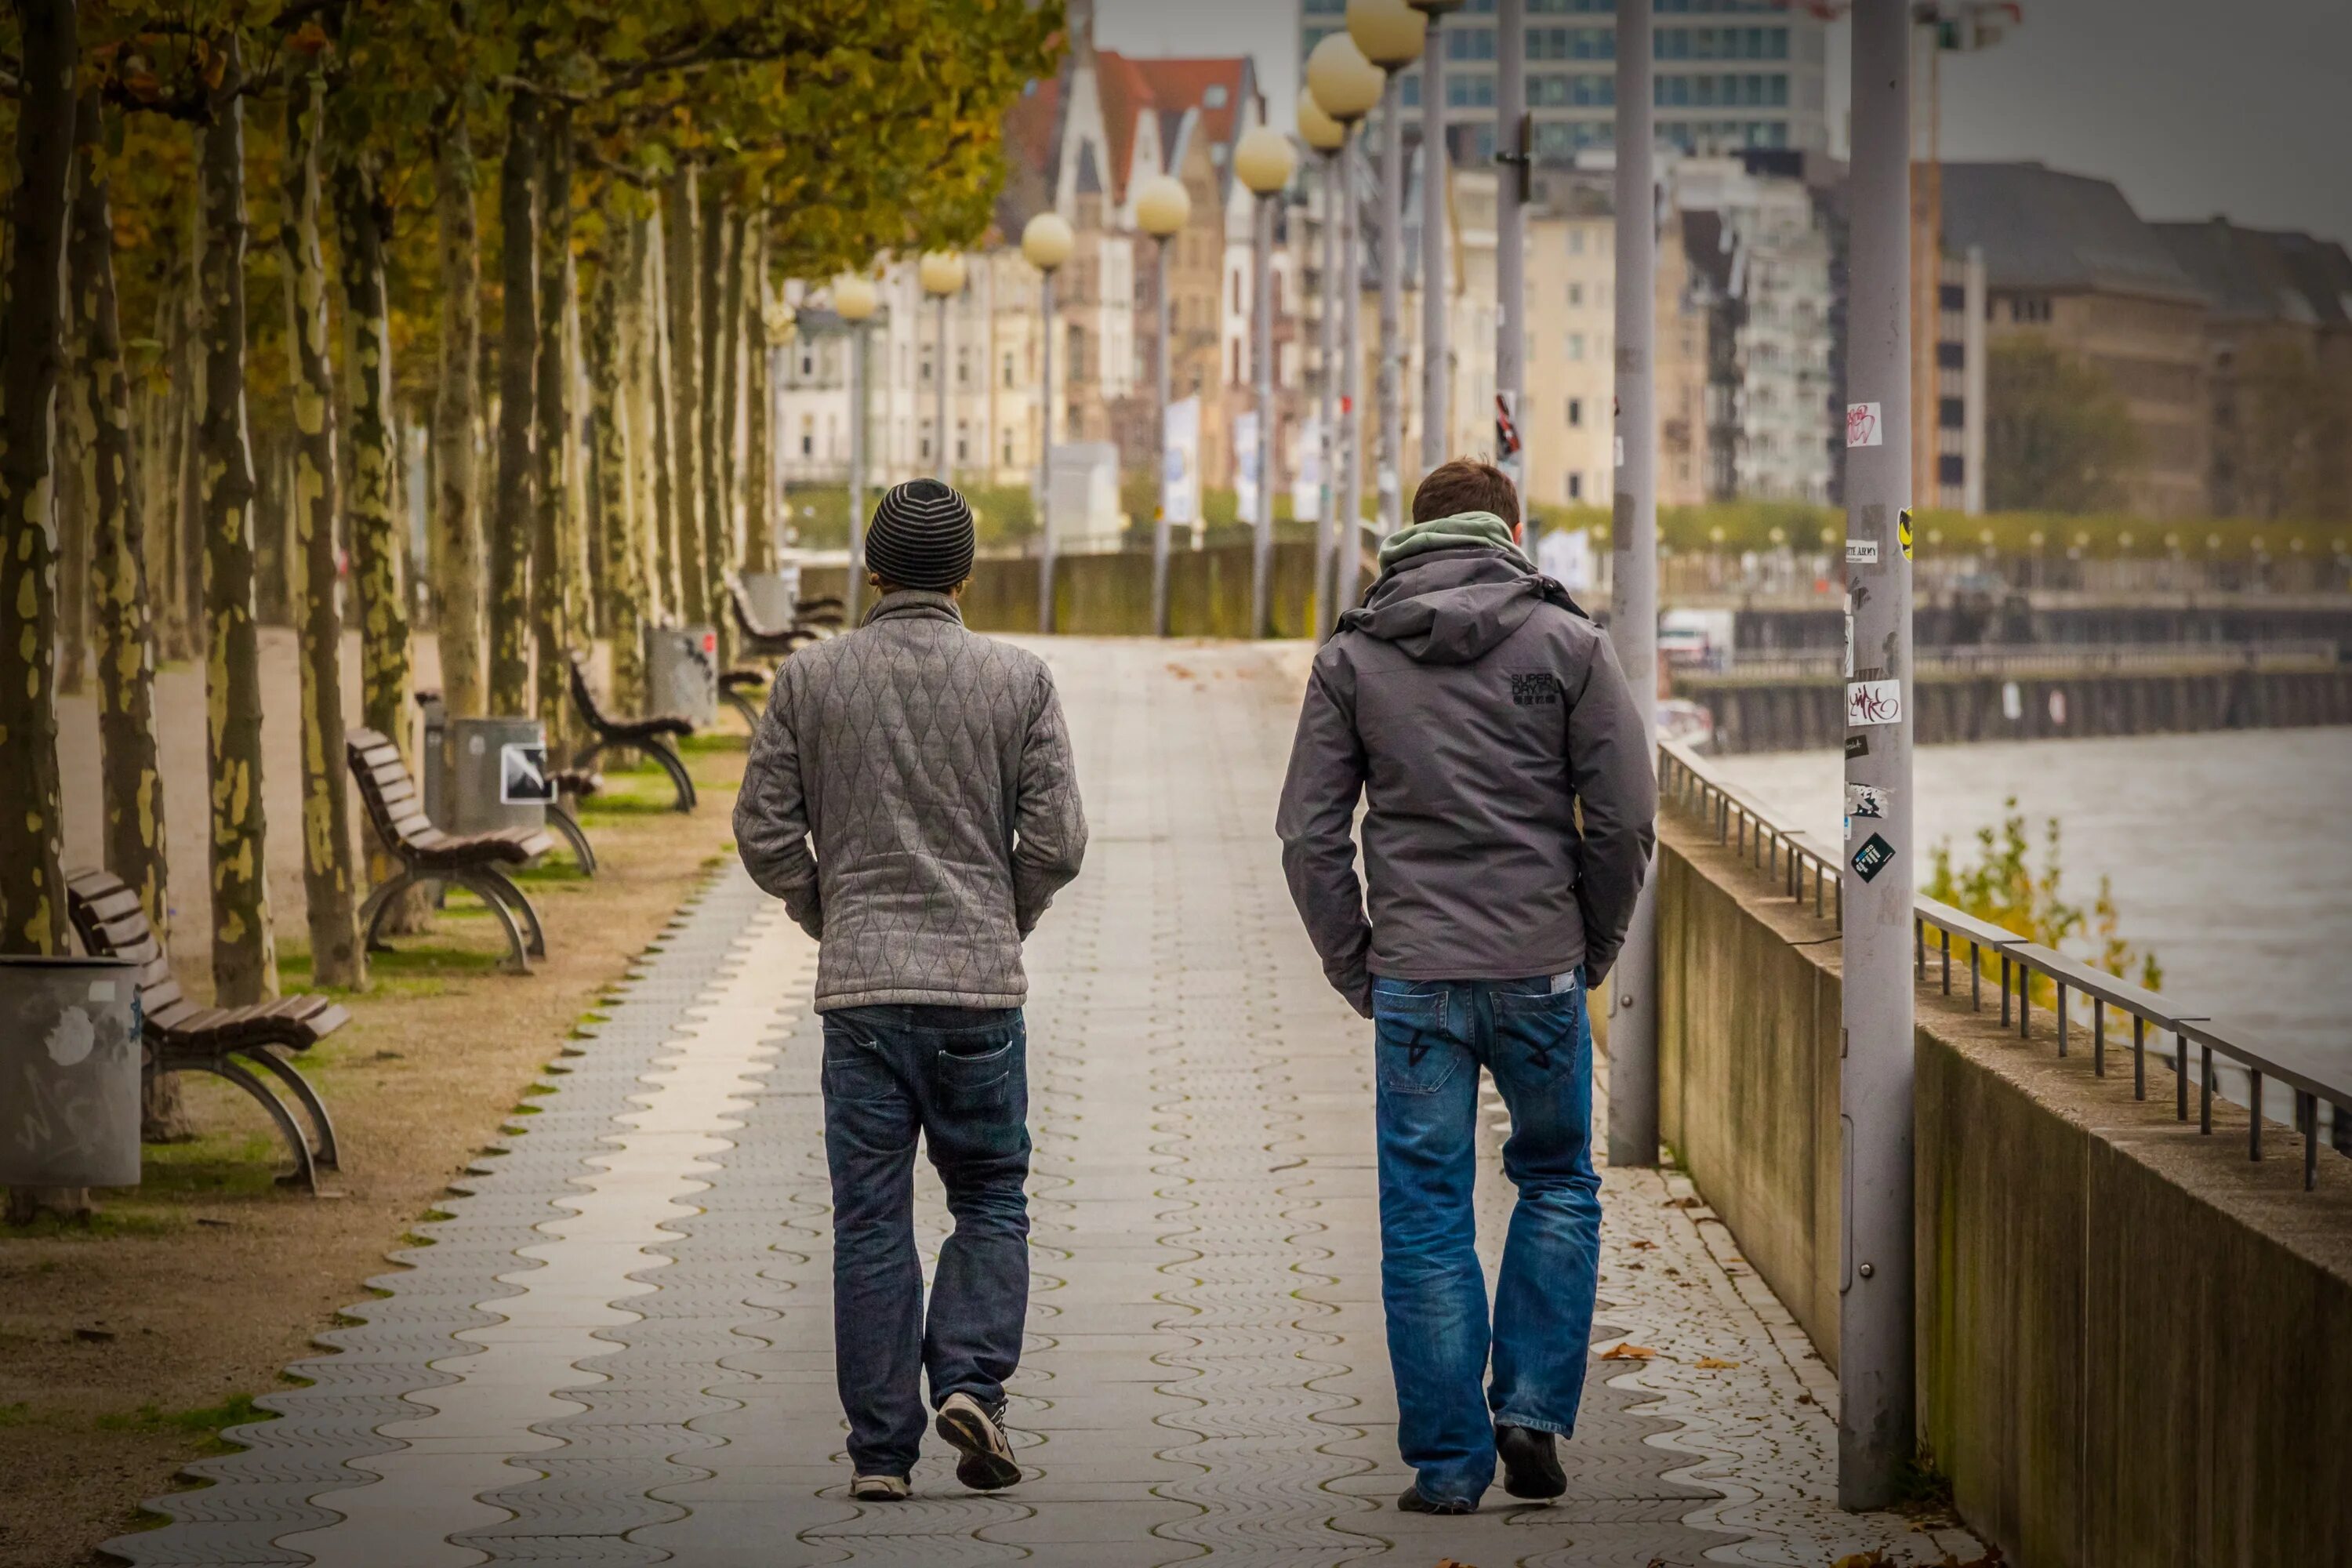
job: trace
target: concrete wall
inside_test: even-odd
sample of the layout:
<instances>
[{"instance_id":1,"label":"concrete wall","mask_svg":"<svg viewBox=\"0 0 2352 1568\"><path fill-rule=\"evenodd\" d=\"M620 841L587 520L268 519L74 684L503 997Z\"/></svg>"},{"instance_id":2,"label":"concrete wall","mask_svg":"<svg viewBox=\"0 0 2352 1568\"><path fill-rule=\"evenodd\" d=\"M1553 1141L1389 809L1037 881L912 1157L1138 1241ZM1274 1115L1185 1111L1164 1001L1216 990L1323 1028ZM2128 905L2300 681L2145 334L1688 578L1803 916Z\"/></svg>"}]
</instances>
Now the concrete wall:
<instances>
[{"instance_id":1,"label":"concrete wall","mask_svg":"<svg viewBox=\"0 0 2352 1568\"><path fill-rule=\"evenodd\" d=\"M2119 1568L2352 1562L2352 1161L2323 1149L2318 1192L2300 1190L2300 1142L2273 1124L2262 1163L2248 1161L2246 1113L2217 1103L2212 1138L2174 1121L2170 1081L2151 1064L2149 1100L2131 1099L2127 1029L2105 1081L2093 1077L2087 1040L2059 1060L2045 1014L2024 1043L1987 1016L1922 991L1916 1048L1918 1382L1920 1439L1970 1525L2021 1564ZM1670 810L1660 855L1662 1120L1664 1134L1751 1260L1834 1363L1840 1258L1837 1127L1839 971L1834 931Z\"/></svg>"}]
</instances>

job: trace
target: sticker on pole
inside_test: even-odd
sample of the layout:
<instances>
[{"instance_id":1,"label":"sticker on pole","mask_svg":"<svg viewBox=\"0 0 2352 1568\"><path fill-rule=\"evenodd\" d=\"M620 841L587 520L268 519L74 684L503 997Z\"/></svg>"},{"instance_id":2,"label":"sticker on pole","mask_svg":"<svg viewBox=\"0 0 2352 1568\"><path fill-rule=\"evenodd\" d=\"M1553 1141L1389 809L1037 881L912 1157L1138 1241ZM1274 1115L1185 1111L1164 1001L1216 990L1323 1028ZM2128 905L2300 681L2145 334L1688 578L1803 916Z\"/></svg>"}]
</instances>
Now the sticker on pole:
<instances>
[{"instance_id":1,"label":"sticker on pole","mask_svg":"<svg viewBox=\"0 0 2352 1568\"><path fill-rule=\"evenodd\" d=\"M499 801L504 805L545 804L556 799L556 789L546 765L547 747L538 742L512 742L501 747Z\"/></svg>"},{"instance_id":2,"label":"sticker on pole","mask_svg":"<svg viewBox=\"0 0 2352 1568\"><path fill-rule=\"evenodd\" d=\"M1906 562L1914 558L1914 525L1912 510L1906 508L1900 510L1898 517L1898 542L1903 557Z\"/></svg>"},{"instance_id":3,"label":"sticker on pole","mask_svg":"<svg viewBox=\"0 0 2352 1568\"><path fill-rule=\"evenodd\" d=\"M1866 735L1856 734L1848 736L1845 742L1845 758L1850 761L1866 757L1870 754L1869 742Z\"/></svg>"},{"instance_id":4,"label":"sticker on pole","mask_svg":"<svg viewBox=\"0 0 2352 1568\"><path fill-rule=\"evenodd\" d=\"M1847 685L1846 718L1848 728L1896 724L1903 717L1901 682L1897 679L1851 680Z\"/></svg>"},{"instance_id":5,"label":"sticker on pole","mask_svg":"<svg viewBox=\"0 0 2352 1568\"><path fill-rule=\"evenodd\" d=\"M1515 415L1516 398L1510 395L1498 392L1496 398L1496 450L1499 460L1506 462L1517 458L1522 450L1522 442Z\"/></svg>"},{"instance_id":6,"label":"sticker on pole","mask_svg":"<svg viewBox=\"0 0 2352 1568\"><path fill-rule=\"evenodd\" d=\"M1883 869L1895 858L1895 849L1881 836L1874 832L1853 853L1850 864L1865 883L1873 881Z\"/></svg>"},{"instance_id":7,"label":"sticker on pole","mask_svg":"<svg viewBox=\"0 0 2352 1568\"><path fill-rule=\"evenodd\" d=\"M1879 545L1877 541L1848 538L1845 542L1845 562L1849 564L1876 564L1879 560Z\"/></svg>"},{"instance_id":8,"label":"sticker on pole","mask_svg":"<svg viewBox=\"0 0 2352 1568\"><path fill-rule=\"evenodd\" d=\"M1846 784L1846 811L1849 817L1883 818L1887 815L1887 791L1878 786L1850 783Z\"/></svg>"},{"instance_id":9,"label":"sticker on pole","mask_svg":"<svg viewBox=\"0 0 2352 1568\"><path fill-rule=\"evenodd\" d=\"M1876 402L1849 404L1846 423L1846 445L1849 448L1879 447L1884 444L1883 436L1882 405Z\"/></svg>"}]
</instances>

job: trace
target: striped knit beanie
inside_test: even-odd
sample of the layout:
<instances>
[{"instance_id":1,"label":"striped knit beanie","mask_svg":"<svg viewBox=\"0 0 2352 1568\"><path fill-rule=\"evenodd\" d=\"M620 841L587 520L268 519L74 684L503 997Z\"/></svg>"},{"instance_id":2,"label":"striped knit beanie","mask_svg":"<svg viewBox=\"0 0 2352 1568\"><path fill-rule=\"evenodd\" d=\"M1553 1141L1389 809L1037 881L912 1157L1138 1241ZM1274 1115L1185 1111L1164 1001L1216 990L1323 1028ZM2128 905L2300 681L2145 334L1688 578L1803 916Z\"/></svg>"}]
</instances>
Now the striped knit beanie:
<instances>
[{"instance_id":1,"label":"striped knit beanie","mask_svg":"<svg viewBox=\"0 0 2352 1568\"><path fill-rule=\"evenodd\" d=\"M864 542L866 568L883 582L901 588L949 592L971 574L976 549L974 518L961 494L939 479L927 478L908 481L889 489L877 505Z\"/></svg>"}]
</instances>

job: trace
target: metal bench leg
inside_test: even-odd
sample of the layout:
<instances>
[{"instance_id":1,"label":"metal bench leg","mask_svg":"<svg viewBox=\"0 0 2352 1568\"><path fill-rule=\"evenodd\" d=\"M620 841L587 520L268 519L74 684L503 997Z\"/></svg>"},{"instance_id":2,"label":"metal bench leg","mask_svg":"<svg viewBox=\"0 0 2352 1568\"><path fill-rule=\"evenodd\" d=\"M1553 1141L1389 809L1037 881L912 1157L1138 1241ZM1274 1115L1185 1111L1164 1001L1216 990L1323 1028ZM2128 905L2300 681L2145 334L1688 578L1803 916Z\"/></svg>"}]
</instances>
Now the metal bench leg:
<instances>
[{"instance_id":1,"label":"metal bench leg","mask_svg":"<svg viewBox=\"0 0 2352 1568\"><path fill-rule=\"evenodd\" d=\"M573 756L570 766L576 770L587 770L592 768L596 761L608 748L611 742L600 734L596 739L581 748Z\"/></svg>"},{"instance_id":2,"label":"metal bench leg","mask_svg":"<svg viewBox=\"0 0 2352 1568\"><path fill-rule=\"evenodd\" d=\"M663 742L656 740L647 742L646 750L670 777L677 792L677 809L682 812L692 812L698 805L695 787L681 758Z\"/></svg>"},{"instance_id":3,"label":"metal bench leg","mask_svg":"<svg viewBox=\"0 0 2352 1568\"><path fill-rule=\"evenodd\" d=\"M726 700L743 719L749 730L756 735L761 715L758 708L746 698L740 689L730 689L725 694Z\"/></svg>"},{"instance_id":4,"label":"metal bench leg","mask_svg":"<svg viewBox=\"0 0 2352 1568\"><path fill-rule=\"evenodd\" d=\"M480 871L484 879L497 889L509 909L520 918L530 957L544 957L546 950L543 928L535 908L521 889L500 868L486 867Z\"/></svg>"},{"instance_id":5,"label":"metal bench leg","mask_svg":"<svg viewBox=\"0 0 2352 1568\"><path fill-rule=\"evenodd\" d=\"M315 1135L314 1159L317 1164L331 1169L339 1169L339 1146L331 1121L320 1098L294 1066L268 1047L251 1048L237 1054L278 1078L303 1106L313 1125Z\"/></svg>"},{"instance_id":6,"label":"metal bench leg","mask_svg":"<svg viewBox=\"0 0 2352 1568\"><path fill-rule=\"evenodd\" d=\"M285 1105L233 1057L225 1054L208 1064L208 1069L245 1089L267 1110L293 1153L297 1167L292 1174L278 1178L282 1185L299 1182L305 1184L314 1195L320 1191L317 1168L309 1142Z\"/></svg>"},{"instance_id":7,"label":"metal bench leg","mask_svg":"<svg viewBox=\"0 0 2352 1568\"><path fill-rule=\"evenodd\" d=\"M561 803L550 804L547 814L550 823L571 845L579 867L586 877L594 878L598 869L595 854L580 823Z\"/></svg>"},{"instance_id":8,"label":"metal bench leg","mask_svg":"<svg viewBox=\"0 0 2352 1568\"><path fill-rule=\"evenodd\" d=\"M405 868L392 880L381 885L371 892L359 911L359 920L364 931L364 944L367 952L378 952L393 951L380 939L379 930L394 900L399 894L426 879L412 868Z\"/></svg>"},{"instance_id":9,"label":"metal bench leg","mask_svg":"<svg viewBox=\"0 0 2352 1568\"><path fill-rule=\"evenodd\" d=\"M509 940L509 954L507 969L510 973L530 973L528 945L513 912L495 886L478 869L449 874L448 879L473 893L490 911L499 923Z\"/></svg>"}]
</instances>

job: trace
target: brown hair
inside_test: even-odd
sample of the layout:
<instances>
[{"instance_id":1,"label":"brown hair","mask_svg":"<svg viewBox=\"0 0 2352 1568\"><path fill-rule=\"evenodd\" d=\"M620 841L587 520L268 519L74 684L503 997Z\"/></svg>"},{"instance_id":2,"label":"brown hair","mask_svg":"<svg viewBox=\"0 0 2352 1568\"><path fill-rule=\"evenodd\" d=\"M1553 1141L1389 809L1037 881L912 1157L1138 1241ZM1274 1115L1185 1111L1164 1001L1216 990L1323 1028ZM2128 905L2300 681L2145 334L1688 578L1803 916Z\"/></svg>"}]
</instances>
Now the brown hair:
<instances>
[{"instance_id":1,"label":"brown hair","mask_svg":"<svg viewBox=\"0 0 2352 1568\"><path fill-rule=\"evenodd\" d=\"M1459 458L1441 465L1423 479L1412 499L1412 521L1416 524L1472 511L1486 511L1495 514L1515 529L1521 522L1517 493L1508 477L1491 464Z\"/></svg>"}]
</instances>

